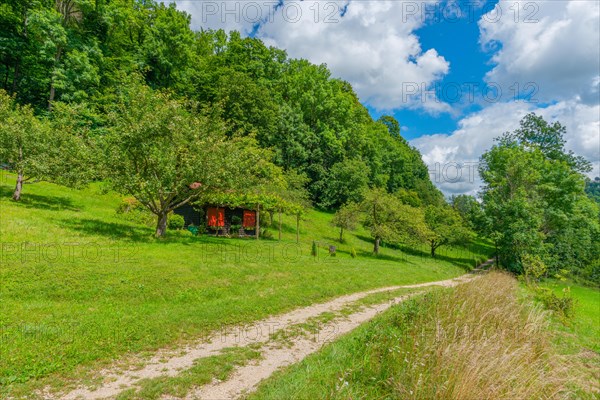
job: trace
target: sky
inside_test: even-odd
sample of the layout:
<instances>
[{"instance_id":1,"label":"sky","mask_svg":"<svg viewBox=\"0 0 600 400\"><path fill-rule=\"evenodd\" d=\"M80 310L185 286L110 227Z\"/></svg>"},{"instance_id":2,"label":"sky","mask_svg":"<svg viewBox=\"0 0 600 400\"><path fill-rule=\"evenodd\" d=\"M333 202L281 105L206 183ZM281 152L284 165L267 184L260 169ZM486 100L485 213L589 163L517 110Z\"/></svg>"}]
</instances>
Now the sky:
<instances>
[{"instance_id":1,"label":"sky","mask_svg":"<svg viewBox=\"0 0 600 400\"><path fill-rule=\"evenodd\" d=\"M571 0L521 1L511 0L375 1L355 0L333 1L261 0L225 1L188 0L176 1L177 7L191 14L193 29L208 28L240 31L242 35L260 38L266 43L286 50L290 57L306 59L317 64L326 63L334 76L351 83L362 102L375 119L384 114L393 115L401 124L401 134L420 150L434 183L447 195L463 193L476 194L481 183L476 172L479 156L493 145L493 139L516 128L524 114L535 112L550 121L558 120L567 127L566 147L594 163L590 177L600 176L600 2L596 0Z\"/></svg>"}]
</instances>

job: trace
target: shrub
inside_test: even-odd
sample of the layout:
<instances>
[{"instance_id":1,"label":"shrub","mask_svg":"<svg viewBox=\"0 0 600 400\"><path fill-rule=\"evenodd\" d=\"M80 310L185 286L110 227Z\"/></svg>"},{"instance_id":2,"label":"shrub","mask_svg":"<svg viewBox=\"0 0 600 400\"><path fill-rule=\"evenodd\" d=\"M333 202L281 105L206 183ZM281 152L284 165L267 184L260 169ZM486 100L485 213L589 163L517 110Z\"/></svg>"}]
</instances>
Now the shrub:
<instances>
[{"instance_id":1,"label":"shrub","mask_svg":"<svg viewBox=\"0 0 600 400\"><path fill-rule=\"evenodd\" d=\"M546 265L540 257L528 254L522 255L522 262L524 273L525 279L528 284L533 281L537 282L545 275L548 269Z\"/></svg>"},{"instance_id":2,"label":"shrub","mask_svg":"<svg viewBox=\"0 0 600 400\"><path fill-rule=\"evenodd\" d=\"M178 214L170 214L168 219L168 223L167 226L169 230L179 230L184 228L185 222L184 217Z\"/></svg>"},{"instance_id":3,"label":"shrub","mask_svg":"<svg viewBox=\"0 0 600 400\"><path fill-rule=\"evenodd\" d=\"M316 257L318 252L318 250L316 242L313 240L311 248L311 255L314 257Z\"/></svg>"},{"instance_id":4,"label":"shrub","mask_svg":"<svg viewBox=\"0 0 600 400\"><path fill-rule=\"evenodd\" d=\"M352 247L350 251L350 254L352 258L356 258L357 257L357 253L354 247Z\"/></svg>"},{"instance_id":5,"label":"shrub","mask_svg":"<svg viewBox=\"0 0 600 400\"><path fill-rule=\"evenodd\" d=\"M561 318L572 318L574 314L575 302L573 298L570 294L570 288L563 289L563 296L557 296L550 288L542 287L538 287L536 290L536 299L544 304L547 309L557 312Z\"/></svg>"}]
</instances>

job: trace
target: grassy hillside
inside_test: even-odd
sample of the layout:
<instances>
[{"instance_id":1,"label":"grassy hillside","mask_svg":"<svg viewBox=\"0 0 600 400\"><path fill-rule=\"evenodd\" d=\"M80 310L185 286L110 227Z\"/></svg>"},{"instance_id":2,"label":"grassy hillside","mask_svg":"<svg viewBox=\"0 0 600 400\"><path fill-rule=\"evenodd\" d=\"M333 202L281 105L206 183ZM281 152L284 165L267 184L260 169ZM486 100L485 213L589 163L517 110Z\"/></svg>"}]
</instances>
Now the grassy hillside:
<instances>
[{"instance_id":1,"label":"grassy hillside","mask_svg":"<svg viewBox=\"0 0 600 400\"><path fill-rule=\"evenodd\" d=\"M347 244L336 244L337 231L328 225L332 215L316 211L310 212L302 223L300 244L295 243L295 219L285 218L283 240L226 239L203 236L195 237L185 231L170 232L166 239L154 240L152 227L126 221L115 211L121 200L115 193L103 193L100 184L80 191L42 182L26 185L21 203L9 200L15 177L2 171L0 189L2 260L0 271L0 394L49 382L57 385L59 377L70 378L88 368L113 360L129 352L139 352L183 342L218 329L223 325L250 321L346 293L382 286L444 279L459 275L479 260L485 259L492 250L481 242L471 249L450 249L434 260L428 257L426 249L403 252L397 249L384 248L379 258L370 255L372 245L368 233L362 230L347 234ZM319 241L321 250L317 259L309 256L312 240ZM325 249L331 243L339 246L338 257L329 257ZM354 259L348 254L352 245L359 256Z\"/></svg>"}]
</instances>

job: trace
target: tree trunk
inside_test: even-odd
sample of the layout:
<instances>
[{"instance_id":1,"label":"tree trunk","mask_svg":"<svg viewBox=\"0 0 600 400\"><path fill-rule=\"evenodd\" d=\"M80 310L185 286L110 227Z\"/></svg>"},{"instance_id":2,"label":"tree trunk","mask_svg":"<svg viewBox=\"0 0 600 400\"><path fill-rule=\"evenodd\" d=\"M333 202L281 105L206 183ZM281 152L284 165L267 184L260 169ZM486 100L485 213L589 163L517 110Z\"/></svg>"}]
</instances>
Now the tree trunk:
<instances>
[{"instance_id":1,"label":"tree trunk","mask_svg":"<svg viewBox=\"0 0 600 400\"><path fill-rule=\"evenodd\" d=\"M434 258L435 258L435 251L436 249L433 244L431 247L431 257Z\"/></svg>"},{"instance_id":2,"label":"tree trunk","mask_svg":"<svg viewBox=\"0 0 600 400\"><path fill-rule=\"evenodd\" d=\"M18 174L15 189L12 198L13 200L18 201L20 200L21 196L23 181L23 175L22 171L19 171Z\"/></svg>"},{"instance_id":3,"label":"tree trunk","mask_svg":"<svg viewBox=\"0 0 600 400\"><path fill-rule=\"evenodd\" d=\"M495 243L495 252L496 252L495 256L495 260L496 268L499 268L499 262L498 245L496 241Z\"/></svg>"},{"instance_id":4,"label":"tree trunk","mask_svg":"<svg viewBox=\"0 0 600 400\"><path fill-rule=\"evenodd\" d=\"M341 226L340 231L340 237L339 239L340 243L343 243L343 229Z\"/></svg>"},{"instance_id":5,"label":"tree trunk","mask_svg":"<svg viewBox=\"0 0 600 400\"><path fill-rule=\"evenodd\" d=\"M157 216L157 225L156 230L155 237L162 237L166 233L167 225L168 213L164 212Z\"/></svg>"},{"instance_id":6,"label":"tree trunk","mask_svg":"<svg viewBox=\"0 0 600 400\"><path fill-rule=\"evenodd\" d=\"M278 236L279 241L281 241L282 229L282 213L280 209L279 213L278 218L279 216L279 224L278 231L279 229Z\"/></svg>"},{"instance_id":7,"label":"tree trunk","mask_svg":"<svg viewBox=\"0 0 600 400\"><path fill-rule=\"evenodd\" d=\"M380 237L376 237L375 239L374 246L374 251L373 249L374 254L378 255L379 253L380 241Z\"/></svg>"},{"instance_id":8,"label":"tree trunk","mask_svg":"<svg viewBox=\"0 0 600 400\"><path fill-rule=\"evenodd\" d=\"M13 80L12 85L11 94L12 94L16 93L17 89L18 82L19 78L20 70L20 60L17 60L14 70Z\"/></svg>"},{"instance_id":9,"label":"tree trunk","mask_svg":"<svg viewBox=\"0 0 600 400\"><path fill-rule=\"evenodd\" d=\"M256 213L256 223L255 234L256 240L259 240L260 230L260 206L261 205L257 204Z\"/></svg>"},{"instance_id":10,"label":"tree trunk","mask_svg":"<svg viewBox=\"0 0 600 400\"><path fill-rule=\"evenodd\" d=\"M50 79L50 91L48 105L48 111L51 112L52 110L52 104L54 100L55 96L54 74L54 69L53 69L51 78ZM62 49L63 48L59 47L55 56L55 60L54 67L55 69L60 60L62 53Z\"/></svg>"}]
</instances>

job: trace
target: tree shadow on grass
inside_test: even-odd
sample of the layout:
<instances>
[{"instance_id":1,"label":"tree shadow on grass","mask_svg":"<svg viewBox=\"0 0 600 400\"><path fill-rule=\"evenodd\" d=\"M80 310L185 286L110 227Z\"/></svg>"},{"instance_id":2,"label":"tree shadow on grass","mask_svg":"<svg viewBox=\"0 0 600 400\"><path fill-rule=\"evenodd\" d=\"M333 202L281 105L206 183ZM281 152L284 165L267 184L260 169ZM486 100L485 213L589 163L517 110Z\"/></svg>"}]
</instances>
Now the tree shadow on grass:
<instances>
[{"instance_id":1,"label":"tree shadow on grass","mask_svg":"<svg viewBox=\"0 0 600 400\"><path fill-rule=\"evenodd\" d=\"M191 245L207 242L200 236L183 236L167 232L166 237L158 239L154 237L154 228L141 225L137 226L123 223L102 221L103 220L84 218L78 218L76 219L64 219L60 220L59 225L68 229L91 236L102 236L112 240L136 242L140 243L167 244L178 243L176 244Z\"/></svg>"},{"instance_id":2,"label":"tree shadow on grass","mask_svg":"<svg viewBox=\"0 0 600 400\"><path fill-rule=\"evenodd\" d=\"M147 227L139 227L121 223L110 222L94 219L63 219L58 222L59 225L65 228L91 236L102 236L116 240L126 240L140 242L151 242L153 231Z\"/></svg>"},{"instance_id":3,"label":"tree shadow on grass","mask_svg":"<svg viewBox=\"0 0 600 400\"><path fill-rule=\"evenodd\" d=\"M388 248L400 251L404 254L419 258L421 262L444 261L461 268L468 272L476 267L476 256L467 249L463 249L464 253L462 256L449 256L443 253L448 249L444 247L439 248L435 258L431 257L428 245L422 245L415 248L403 245L387 244L382 242L381 247ZM408 257L387 255L383 254L375 255L371 252L361 250L358 254L362 257L368 257L391 261L401 261L413 264L417 263L408 259ZM363 235L356 235L358 239L368 242L373 243L373 239Z\"/></svg>"},{"instance_id":4,"label":"tree shadow on grass","mask_svg":"<svg viewBox=\"0 0 600 400\"><path fill-rule=\"evenodd\" d=\"M58 196L48 196L33 194L27 192L23 192L19 201L13 203L21 207L30 208L34 208L53 211L80 211L72 202L69 198ZM11 198L13 194L14 190L6 186L0 186L0 198Z\"/></svg>"}]
</instances>

